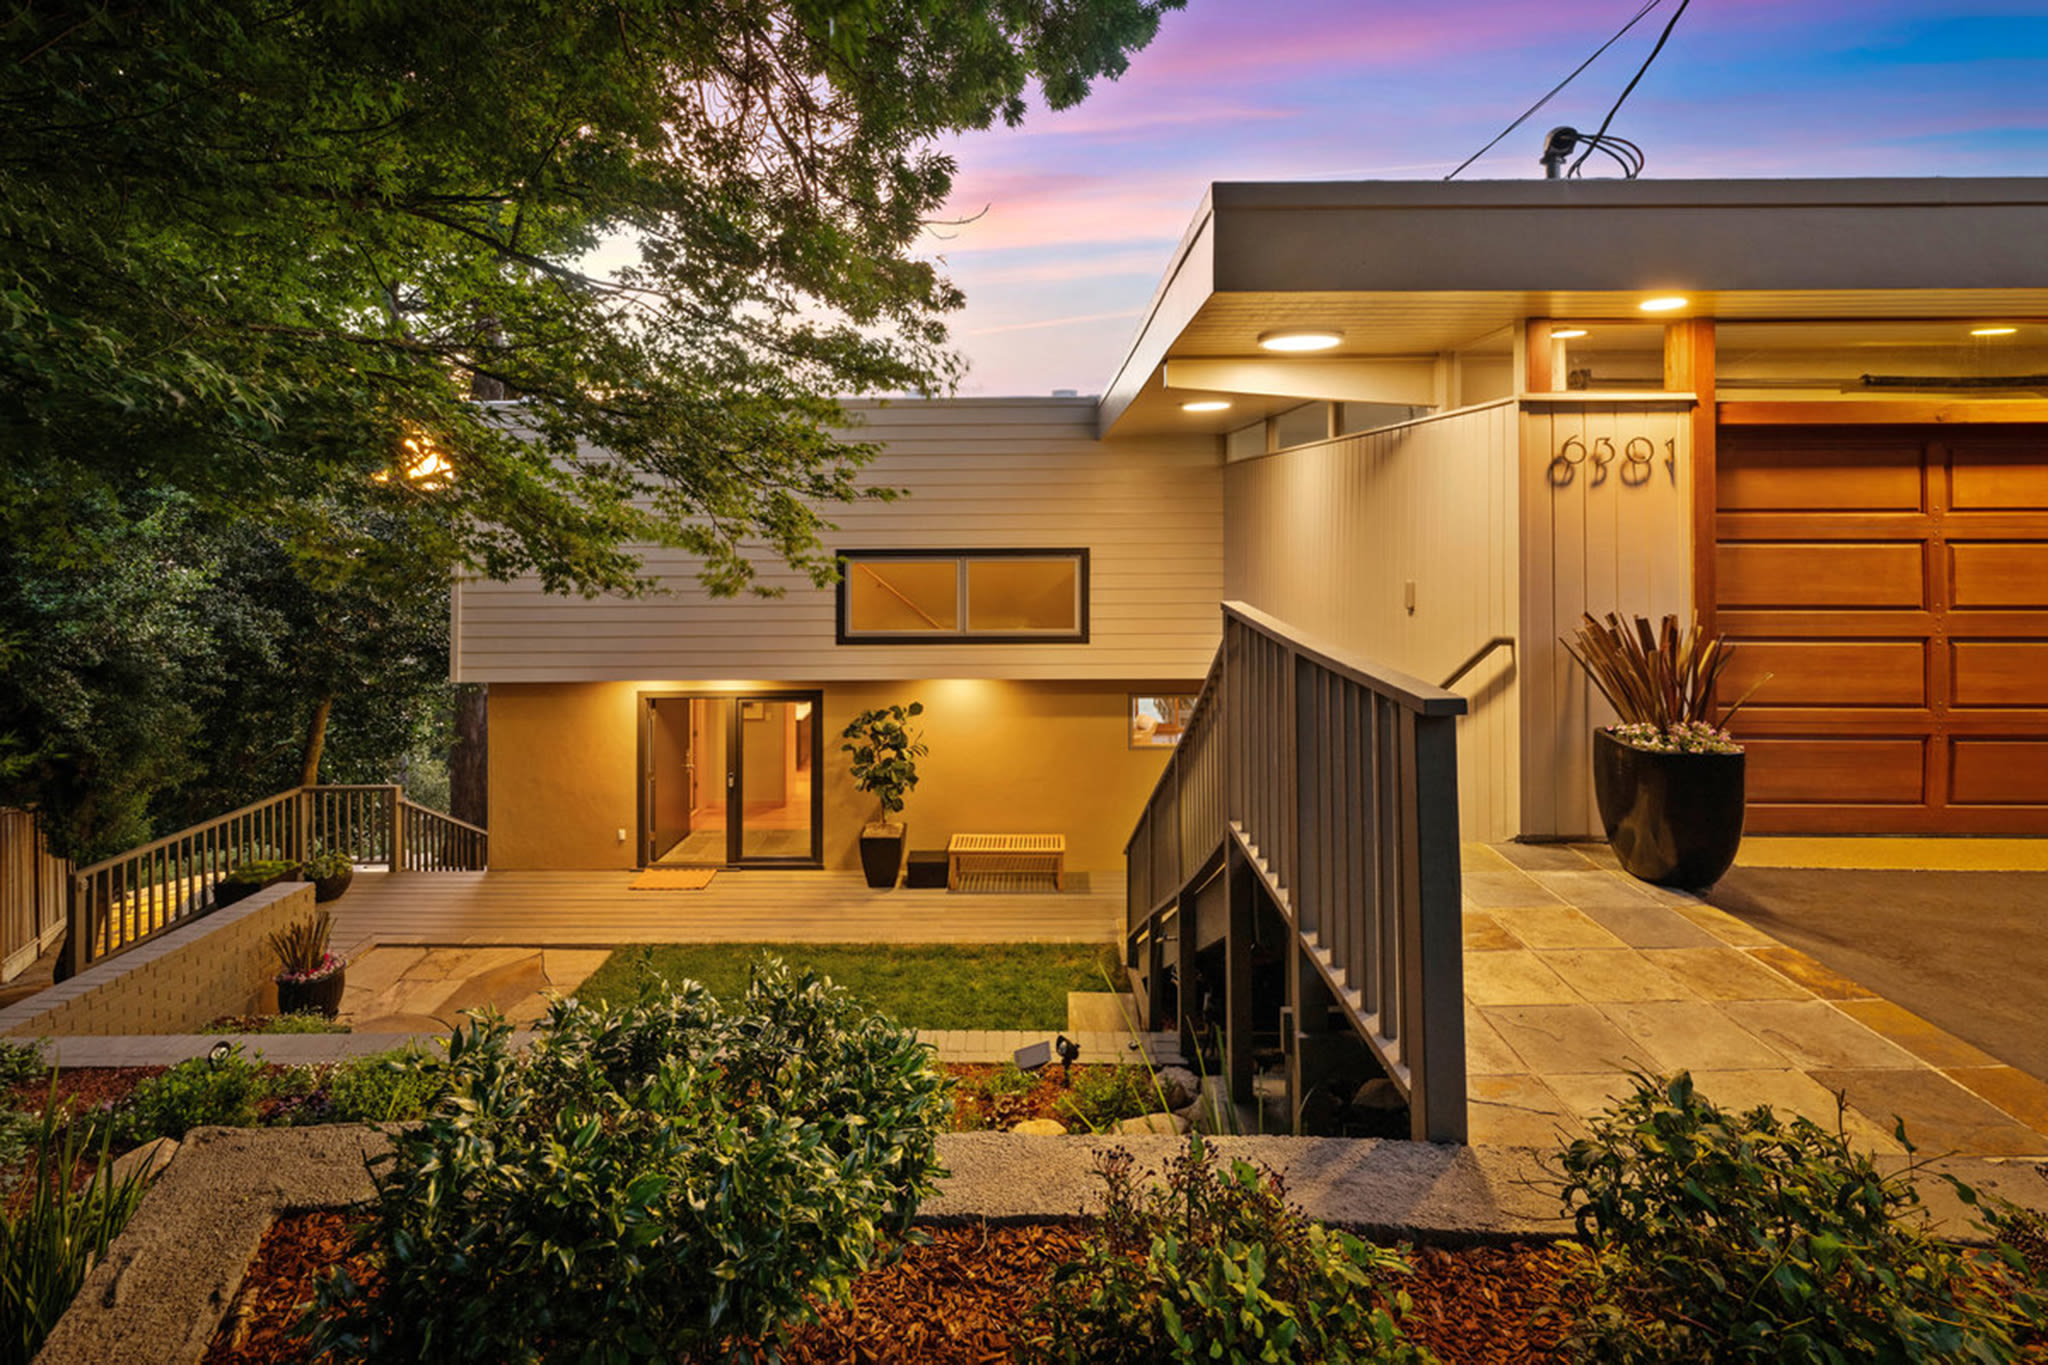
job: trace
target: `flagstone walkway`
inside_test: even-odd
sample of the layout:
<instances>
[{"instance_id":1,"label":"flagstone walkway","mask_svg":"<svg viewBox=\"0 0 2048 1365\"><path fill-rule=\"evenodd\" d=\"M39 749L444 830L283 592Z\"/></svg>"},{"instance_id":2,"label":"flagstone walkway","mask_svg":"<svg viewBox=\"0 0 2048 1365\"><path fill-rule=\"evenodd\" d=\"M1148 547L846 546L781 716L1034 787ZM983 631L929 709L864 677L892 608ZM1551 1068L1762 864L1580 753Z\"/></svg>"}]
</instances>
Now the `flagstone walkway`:
<instances>
[{"instance_id":1,"label":"flagstone walkway","mask_svg":"<svg viewBox=\"0 0 2048 1365\"><path fill-rule=\"evenodd\" d=\"M1690 1071L1700 1091L1724 1107L1774 1106L1844 1130L1858 1147L1897 1154L1896 1122L1923 1153L2048 1159L2048 1087L1691 895L1648 886L1620 872L1605 845L1468 845L1464 852L1467 1046L1472 1142L1544 1146L1585 1133L1584 1120L1629 1090L1629 1070Z\"/></svg>"}]
</instances>

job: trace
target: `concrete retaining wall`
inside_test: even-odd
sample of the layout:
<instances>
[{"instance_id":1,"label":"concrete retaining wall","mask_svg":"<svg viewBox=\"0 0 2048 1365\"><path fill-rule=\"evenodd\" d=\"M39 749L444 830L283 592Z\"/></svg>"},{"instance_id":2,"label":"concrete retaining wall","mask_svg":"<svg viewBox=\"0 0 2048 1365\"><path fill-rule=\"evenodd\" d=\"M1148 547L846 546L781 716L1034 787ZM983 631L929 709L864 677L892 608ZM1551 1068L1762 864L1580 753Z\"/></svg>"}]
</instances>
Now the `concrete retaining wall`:
<instances>
[{"instance_id":1,"label":"concrete retaining wall","mask_svg":"<svg viewBox=\"0 0 2048 1365\"><path fill-rule=\"evenodd\" d=\"M262 1012L274 1007L276 962L266 935L312 913L314 902L311 883L285 881L263 889L247 898L92 967L73 978L0 1011L0 1036L166 1034L197 1033L221 1015Z\"/></svg>"}]
</instances>

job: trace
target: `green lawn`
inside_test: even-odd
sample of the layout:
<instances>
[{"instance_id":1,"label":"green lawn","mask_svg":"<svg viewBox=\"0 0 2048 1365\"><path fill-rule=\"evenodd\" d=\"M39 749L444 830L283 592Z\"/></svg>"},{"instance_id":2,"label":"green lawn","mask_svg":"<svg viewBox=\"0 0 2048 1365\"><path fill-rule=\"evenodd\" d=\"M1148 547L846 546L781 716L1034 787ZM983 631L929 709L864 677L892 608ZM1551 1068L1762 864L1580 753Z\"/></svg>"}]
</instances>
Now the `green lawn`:
<instances>
[{"instance_id":1,"label":"green lawn","mask_svg":"<svg viewBox=\"0 0 2048 1365\"><path fill-rule=\"evenodd\" d=\"M1068 991L1107 991L1104 968L1117 969L1115 950L1107 945L1020 944L919 946L868 944L759 943L638 946L618 949L576 992L589 1000L631 999L636 992L640 962L670 981L698 980L724 1000L744 992L751 964L765 954L780 956L788 965L816 970L903 1023L921 1029L1064 1029Z\"/></svg>"}]
</instances>

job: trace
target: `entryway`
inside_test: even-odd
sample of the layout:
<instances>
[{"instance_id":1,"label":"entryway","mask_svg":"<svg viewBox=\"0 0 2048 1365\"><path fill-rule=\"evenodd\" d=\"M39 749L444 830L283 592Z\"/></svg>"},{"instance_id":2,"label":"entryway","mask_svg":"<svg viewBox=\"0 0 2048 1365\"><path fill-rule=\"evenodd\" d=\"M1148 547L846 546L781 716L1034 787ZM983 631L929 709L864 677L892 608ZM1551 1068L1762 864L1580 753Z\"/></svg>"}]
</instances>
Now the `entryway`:
<instances>
[{"instance_id":1,"label":"entryway","mask_svg":"<svg viewBox=\"0 0 2048 1365\"><path fill-rule=\"evenodd\" d=\"M643 693L640 697L640 857L644 866L820 866L822 859L821 792L815 779L822 753L818 721L823 697L817 691L755 694Z\"/></svg>"}]
</instances>

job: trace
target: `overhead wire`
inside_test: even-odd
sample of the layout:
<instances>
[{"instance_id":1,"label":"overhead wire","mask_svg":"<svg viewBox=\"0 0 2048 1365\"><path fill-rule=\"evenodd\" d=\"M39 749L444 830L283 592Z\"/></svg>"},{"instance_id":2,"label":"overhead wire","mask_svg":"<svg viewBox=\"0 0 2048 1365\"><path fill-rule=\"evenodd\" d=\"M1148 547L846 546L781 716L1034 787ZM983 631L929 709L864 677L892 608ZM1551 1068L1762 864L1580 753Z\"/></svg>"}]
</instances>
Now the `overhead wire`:
<instances>
[{"instance_id":1,"label":"overhead wire","mask_svg":"<svg viewBox=\"0 0 2048 1365\"><path fill-rule=\"evenodd\" d=\"M1520 127L1627 33L1664 0L1647 0L1628 22L1568 75L1499 134L1443 178L1450 180L1474 163ZM1606 124L1601 128L1604 135Z\"/></svg>"},{"instance_id":2,"label":"overhead wire","mask_svg":"<svg viewBox=\"0 0 2048 1365\"><path fill-rule=\"evenodd\" d=\"M1578 176L1584 163L1599 146L1615 116L1663 49L1678 21L1689 6L1691 0L1681 0L1656 43L1634 76L1617 99L1591 140L1590 144L1569 169L1568 176Z\"/></svg>"}]
</instances>

